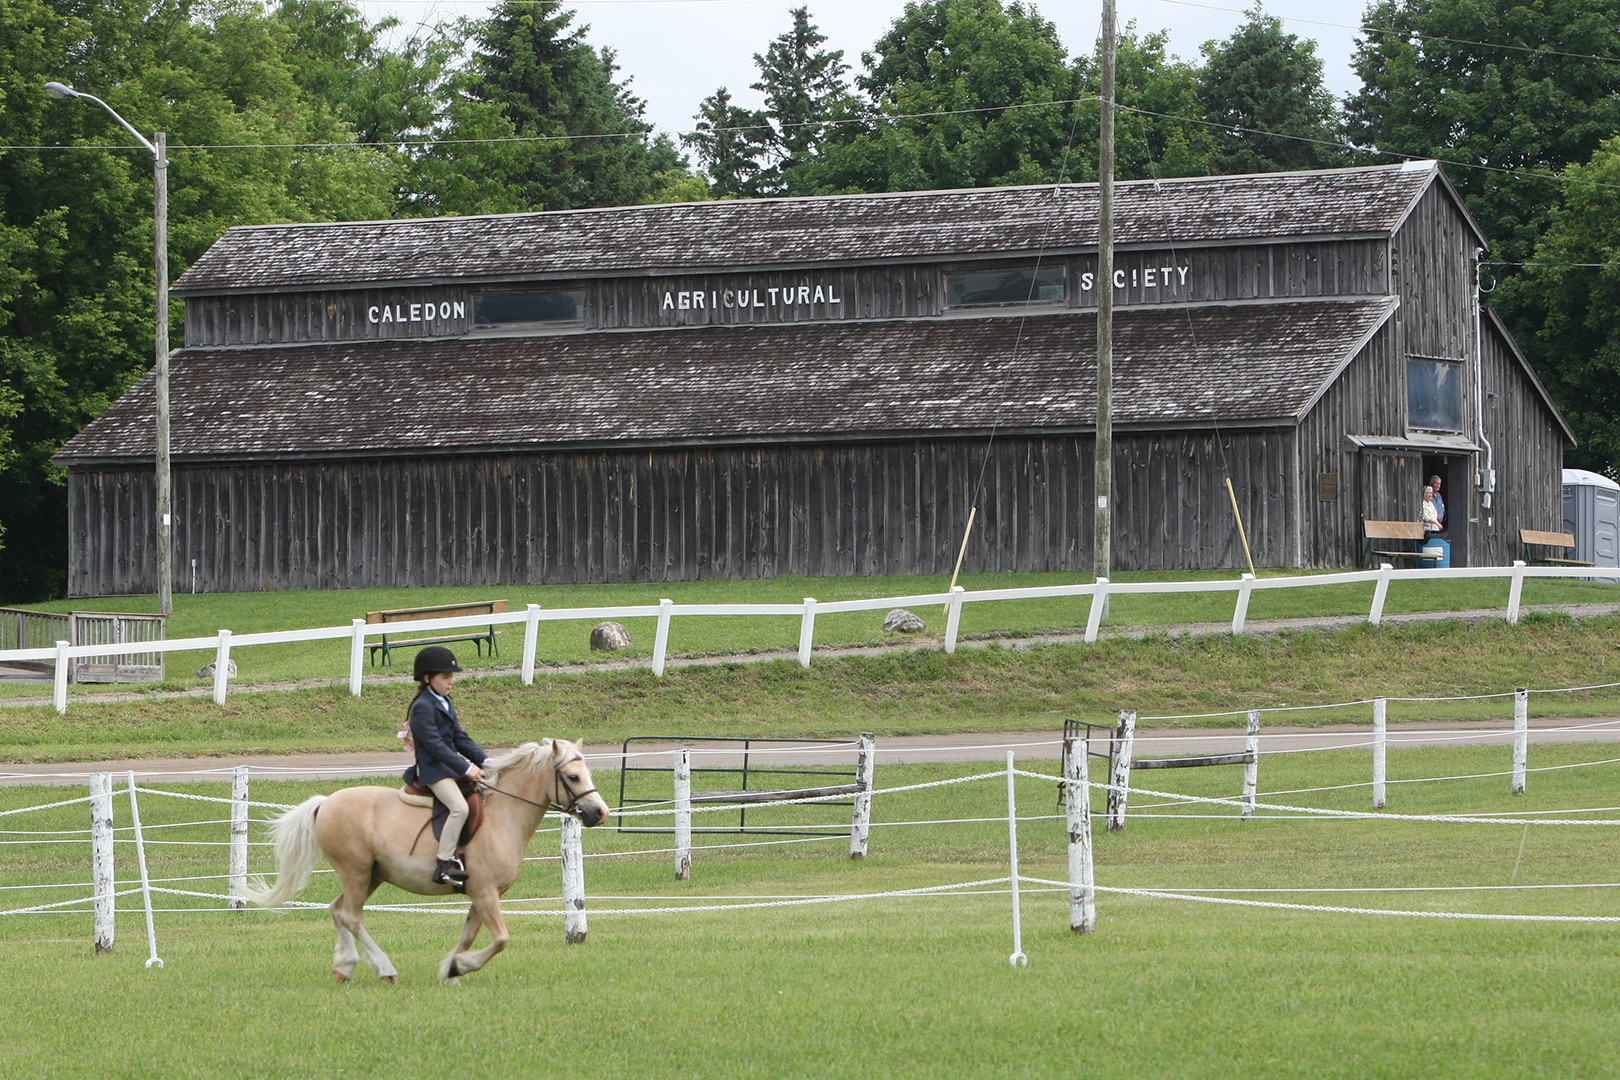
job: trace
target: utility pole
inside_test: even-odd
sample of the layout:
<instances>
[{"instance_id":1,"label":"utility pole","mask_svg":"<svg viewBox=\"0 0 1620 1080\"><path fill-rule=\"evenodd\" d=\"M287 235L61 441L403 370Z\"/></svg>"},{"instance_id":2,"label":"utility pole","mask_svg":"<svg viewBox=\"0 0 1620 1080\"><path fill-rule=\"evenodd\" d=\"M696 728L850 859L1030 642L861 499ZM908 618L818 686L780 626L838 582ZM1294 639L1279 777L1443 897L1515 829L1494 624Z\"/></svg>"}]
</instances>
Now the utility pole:
<instances>
[{"instance_id":1,"label":"utility pole","mask_svg":"<svg viewBox=\"0 0 1620 1080\"><path fill-rule=\"evenodd\" d=\"M172 550L169 373L169 294L167 243L167 210L168 192L166 146L166 132L157 132L154 139L155 200L156 335L154 380L155 384L156 431L155 490L157 526L157 585L160 614L167 616L173 613L172 586Z\"/></svg>"},{"instance_id":2,"label":"utility pole","mask_svg":"<svg viewBox=\"0 0 1620 1080\"><path fill-rule=\"evenodd\" d=\"M1097 335L1097 405L1094 474L1095 501L1094 520L1094 578L1104 578L1111 574L1112 488L1112 340L1114 273L1113 184L1114 177L1115 21L1114 0L1103 0L1101 36L1101 100L1100 104L1098 302Z\"/></svg>"},{"instance_id":3,"label":"utility pole","mask_svg":"<svg viewBox=\"0 0 1620 1080\"><path fill-rule=\"evenodd\" d=\"M142 146L154 155L155 200L154 223L154 258L156 277L155 356L154 374L156 419L155 512L157 564L157 588L160 614L172 615L172 546L169 390L169 329L167 229L168 184L167 179L166 134L158 131L150 142L114 109L100 98L52 80L44 85L45 92L53 99L84 99L101 106Z\"/></svg>"}]
</instances>

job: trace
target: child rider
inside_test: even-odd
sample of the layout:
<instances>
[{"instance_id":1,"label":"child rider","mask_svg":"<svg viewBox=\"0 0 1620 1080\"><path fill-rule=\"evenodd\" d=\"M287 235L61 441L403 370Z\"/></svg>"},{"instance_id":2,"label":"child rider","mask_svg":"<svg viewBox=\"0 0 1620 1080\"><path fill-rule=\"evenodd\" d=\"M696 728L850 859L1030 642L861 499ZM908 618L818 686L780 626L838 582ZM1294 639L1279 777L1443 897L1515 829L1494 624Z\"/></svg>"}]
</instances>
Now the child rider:
<instances>
[{"instance_id":1,"label":"child rider","mask_svg":"<svg viewBox=\"0 0 1620 1080\"><path fill-rule=\"evenodd\" d=\"M449 811L439 842L434 882L458 885L467 881L467 871L455 852L469 810L458 780L481 780L486 755L461 727L448 696L456 673L461 670L452 651L442 646L423 647L416 656L414 674L420 686L409 707L407 724L414 744L415 764L404 773L406 784L415 779L428 788Z\"/></svg>"}]
</instances>

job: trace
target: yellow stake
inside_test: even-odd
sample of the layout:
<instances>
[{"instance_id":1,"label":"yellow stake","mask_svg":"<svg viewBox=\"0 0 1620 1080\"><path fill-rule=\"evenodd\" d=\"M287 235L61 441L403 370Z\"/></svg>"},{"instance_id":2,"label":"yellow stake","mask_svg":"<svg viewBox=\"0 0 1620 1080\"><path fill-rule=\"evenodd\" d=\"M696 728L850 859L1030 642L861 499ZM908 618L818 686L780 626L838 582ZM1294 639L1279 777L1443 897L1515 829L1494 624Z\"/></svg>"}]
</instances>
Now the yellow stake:
<instances>
[{"instance_id":1,"label":"yellow stake","mask_svg":"<svg viewBox=\"0 0 1620 1080\"><path fill-rule=\"evenodd\" d=\"M1226 477L1226 481L1240 535L1251 575L1256 574L1241 516L1230 477Z\"/></svg>"},{"instance_id":2,"label":"yellow stake","mask_svg":"<svg viewBox=\"0 0 1620 1080\"><path fill-rule=\"evenodd\" d=\"M965 552L976 515L976 506L970 509L970 515L964 532L964 536L953 573L950 585L953 591L955 587L962 563L965 557ZM944 610L948 610L948 606Z\"/></svg>"}]
</instances>

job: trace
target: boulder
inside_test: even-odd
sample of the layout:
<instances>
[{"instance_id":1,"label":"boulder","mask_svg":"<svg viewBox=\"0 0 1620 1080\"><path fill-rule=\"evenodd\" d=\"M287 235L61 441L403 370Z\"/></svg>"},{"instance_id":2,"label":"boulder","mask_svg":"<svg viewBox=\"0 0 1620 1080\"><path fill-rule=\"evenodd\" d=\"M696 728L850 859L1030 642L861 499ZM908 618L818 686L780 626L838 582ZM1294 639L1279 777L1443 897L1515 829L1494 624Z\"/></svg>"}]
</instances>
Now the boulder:
<instances>
[{"instance_id":1,"label":"boulder","mask_svg":"<svg viewBox=\"0 0 1620 1080\"><path fill-rule=\"evenodd\" d=\"M198 670L196 675L197 679L212 681L216 674L216 662L210 662ZM237 678L237 666L235 661L227 659L226 676L227 680Z\"/></svg>"},{"instance_id":2,"label":"boulder","mask_svg":"<svg viewBox=\"0 0 1620 1080\"><path fill-rule=\"evenodd\" d=\"M631 639L625 627L618 622L606 621L596 625L591 632L590 643L591 650L609 652L631 647Z\"/></svg>"},{"instance_id":3,"label":"boulder","mask_svg":"<svg viewBox=\"0 0 1620 1080\"><path fill-rule=\"evenodd\" d=\"M926 628L923 620L907 609L894 609L888 613L883 622L883 630L887 632L914 633L921 632Z\"/></svg>"}]
</instances>

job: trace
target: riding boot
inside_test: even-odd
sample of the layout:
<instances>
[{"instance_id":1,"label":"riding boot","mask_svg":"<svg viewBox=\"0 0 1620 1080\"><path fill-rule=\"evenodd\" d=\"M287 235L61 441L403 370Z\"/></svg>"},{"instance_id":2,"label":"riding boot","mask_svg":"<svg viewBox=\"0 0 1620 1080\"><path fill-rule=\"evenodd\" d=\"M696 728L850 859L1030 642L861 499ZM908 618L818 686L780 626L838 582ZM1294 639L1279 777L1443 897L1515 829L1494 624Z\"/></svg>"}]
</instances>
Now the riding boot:
<instances>
[{"instance_id":1,"label":"riding boot","mask_svg":"<svg viewBox=\"0 0 1620 1080\"><path fill-rule=\"evenodd\" d=\"M460 858L455 855L447 859L441 858L437 860L437 867L433 879L437 883L446 883L459 886L465 883L468 877L467 872Z\"/></svg>"}]
</instances>

